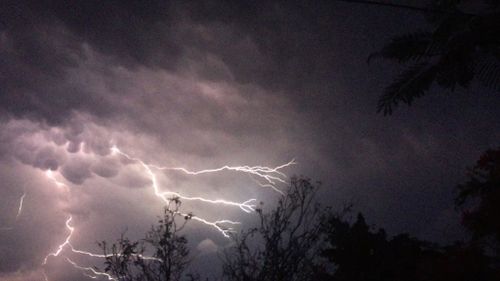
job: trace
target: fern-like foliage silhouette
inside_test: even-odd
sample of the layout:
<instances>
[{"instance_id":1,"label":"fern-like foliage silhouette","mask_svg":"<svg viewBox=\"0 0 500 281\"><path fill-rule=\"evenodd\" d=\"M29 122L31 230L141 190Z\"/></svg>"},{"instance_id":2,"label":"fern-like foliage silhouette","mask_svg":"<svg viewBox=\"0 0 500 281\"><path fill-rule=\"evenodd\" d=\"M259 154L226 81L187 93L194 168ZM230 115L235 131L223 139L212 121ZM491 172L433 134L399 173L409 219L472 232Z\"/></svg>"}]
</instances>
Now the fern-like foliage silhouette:
<instances>
[{"instance_id":1,"label":"fern-like foliage silhouette","mask_svg":"<svg viewBox=\"0 0 500 281\"><path fill-rule=\"evenodd\" d=\"M471 1L461 0L455 0L441 1L435 0L426 13L429 21L433 26L433 31L417 31L395 37L379 51L370 55L368 61L377 58L383 58L407 65L407 69L394 79L379 99L377 111L389 116L400 103L411 105L414 100L424 95L435 85L449 91L454 91L457 87L468 88L474 80L500 93L500 1L496 0ZM474 13L466 12L474 9Z\"/></svg>"}]
</instances>

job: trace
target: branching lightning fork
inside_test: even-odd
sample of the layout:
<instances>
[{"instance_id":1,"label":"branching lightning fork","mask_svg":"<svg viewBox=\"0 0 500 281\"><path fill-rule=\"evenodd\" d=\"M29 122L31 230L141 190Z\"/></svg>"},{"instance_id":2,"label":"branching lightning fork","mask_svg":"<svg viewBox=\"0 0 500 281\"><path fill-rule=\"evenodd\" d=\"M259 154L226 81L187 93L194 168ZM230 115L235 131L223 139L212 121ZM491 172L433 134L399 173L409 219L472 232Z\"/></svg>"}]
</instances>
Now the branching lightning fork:
<instances>
[{"instance_id":1,"label":"branching lightning fork","mask_svg":"<svg viewBox=\"0 0 500 281\"><path fill-rule=\"evenodd\" d=\"M294 160L282 165L272 168L261 166L224 166L219 168L196 171L191 171L185 168L179 167L165 167L149 164L138 158L135 158L123 152L114 145L111 149L112 153L121 155L129 160L140 164L148 175L152 183L152 187L155 195L167 204L173 198L192 201L200 201L205 203L239 207L243 212L250 213L255 211L256 206L253 198L240 203L221 199L209 199L199 196L188 197L172 191L161 191L155 174L152 170L167 170L178 171L192 176L211 173L215 173L223 171L233 171L248 174L259 185L263 187L268 187L282 194L282 191L277 188L276 184L286 182L286 175L280 170L296 163ZM109 256L89 252L80 250L74 248L70 241L75 229L71 224L73 217L69 216L65 224L69 232L64 242L59 245L55 251L50 253L44 258L43 265L47 264L49 258L59 256L65 248L69 248L72 253L97 258L105 258ZM229 226L239 224L239 222L228 220L209 221L200 217L189 214L178 212L177 215L184 216L212 227L219 231L224 237L229 237L229 233L234 230ZM75 262L67 257L64 258L75 268L81 270L85 276L94 279L101 277L105 277L111 281L118 280L105 272L100 272L90 267L86 267L79 265ZM69 189L67 185L56 178L52 171L48 170L45 175L60 188ZM21 214L25 193L20 201L19 211L17 217ZM141 256L142 258L152 260L158 260L153 257ZM257 179L262 179L264 183L259 182ZM44 279L48 279L44 271Z\"/></svg>"},{"instance_id":2,"label":"branching lightning fork","mask_svg":"<svg viewBox=\"0 0 500 281\"><path fill-rule=\"evenodd\" d=\"M191 171L185 168L179 167L167 167L148 164L142 160L131 156L123 152L114 145L111 149L112 152L123 156L132 161L139 163L145 170L150 177L155 195L166 202L173 196L185 200L198 200L206 203L228 205L233 206L237 206L244 211L249 213L255 210L256 205L252 204L257 199L250 199L241 203L220 199L214 200L201 197L192 197L184 196L178 193L169 191L160 191L157 179L152 169L179 171L189 175L197 175L220 172L225 170L241 172L264 180L266 184L259 183L259 185L269 187L282 194L282 193L276 186L277 183L286 183L286 175L279 170L295 164L294 160L282 165L273 168L261 166L224 166L219 168L196 171ZM215 222L211 222L196 216L192 216L192 219L213 227L219 231L223 236L228 237L233 228L229 227L223 227L223 223L232 225L240 223L228 220L220 220Z\"/></svg>"}]
</instances>

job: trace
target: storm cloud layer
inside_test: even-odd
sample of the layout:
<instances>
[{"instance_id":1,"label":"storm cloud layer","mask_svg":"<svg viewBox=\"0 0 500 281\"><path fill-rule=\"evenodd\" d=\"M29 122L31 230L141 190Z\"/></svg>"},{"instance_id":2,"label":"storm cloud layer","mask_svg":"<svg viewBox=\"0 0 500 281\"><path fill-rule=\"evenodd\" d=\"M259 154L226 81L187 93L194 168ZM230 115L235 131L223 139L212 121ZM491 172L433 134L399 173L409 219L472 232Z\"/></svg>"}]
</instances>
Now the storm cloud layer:
<instances>
[{"instance_id":1,"label":"storm cloud layer","mask_svg":"<svg viewBox=\"0 0 500 281\"><path fill-rule=\"evenodd\" d=\"M71 242L81 248L96 250L95 241L116 239L126 228L131 237L141 237L160 213L162 204L151 192L151 180L140 165L111 153L113 145L152 164L196 170L232 165L259 165L276 166L295 158L298 164L286 170L287 174L303 175L323 182L323 203L339 208L348 202L367 215L369 221L388 229L390 234L408 232L424 239L448 241L461 237L458 218L453 208L453 187L464 179L466 166L471 166L482 151L498 145L500 134L498 98L496 94L484 91L444 93L426 97L409 109L403 108L390 118L375 114L377 98L398 68L381 62L366 64L366 58L393 35L406 32L406 26L426 27L424 19L416 12L325 1L289 3L285 1L41 1L0 1L0 228L0 281L43 280L45 271L51 280L89 280L61 258L55 257L42 267L43 258L66 238L65 220L71 215L78 230ZM260 187L248 176L229 172L192 178L181 173L162 172L158 174L164 188L191 196L202 195L213 199L222 197L239 202L252 198L263 200L276 192ZM229 242L215 230L193 222L186 232L194 254L200 258L212 257ZM253 217L236 208L219 208L187 201L183 208L206 215L213 220L228 218L250 223ZM16 217L19 200L26 193L22 215ZM85 265L94 265L95 260L81 259ZM56 181L69 188L61 188Z\"/></svg>"}]
</instances>

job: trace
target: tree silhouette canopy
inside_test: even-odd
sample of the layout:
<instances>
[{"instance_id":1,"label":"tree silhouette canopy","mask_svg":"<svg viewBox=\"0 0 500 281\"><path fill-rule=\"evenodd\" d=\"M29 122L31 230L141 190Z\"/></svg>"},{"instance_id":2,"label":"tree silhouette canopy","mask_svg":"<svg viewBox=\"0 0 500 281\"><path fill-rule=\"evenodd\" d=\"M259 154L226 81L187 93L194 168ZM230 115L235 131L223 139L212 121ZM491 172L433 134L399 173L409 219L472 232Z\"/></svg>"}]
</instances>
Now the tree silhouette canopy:
<instances>
[{"instance_id":1,"label":"tree silhouette canopy","mask_svg":"<svg viewBox=\"0 0 500 281\"><path fill-rule=\"evenodd\" d=\"M262 209L258 209L259 223L257 227L244 231L240 235L235 237L235 245L227 250L223 257L223 280L234 281L242 280L251 281L281 281L288 280L292 281L314 280L317 261L323 242L323 235L321 225L321 221L326 213L325 209L320 208L315 199L315 194L318 186L314 185L307 179L301 179L293 178L286 193L278 202L276 207L267 213Z\"/></svg>"},{"instance_id":2,"label":"tree silhouette canopy","mask_svg":"<svg viewBox=\"0 0 500 281\"><path fill-rule=\"evenodd\" d=\"M177 221L179 217L178 210L181 204L178 198L172 198L167 206L165 207L163 215L159 220L157 225L153 226L144 239L137 241L132 241L122 235L117 242L109 247L106 242L98 243L105 255L105 267L104 271L120 281L178 281L189 277L188 281L196 279L194 275L184 274L189 263L189 251L186 237L179 233L190 218L189 216L182 218L182 224Z\"/></svg>"},{"instance_id":3,"label":"tree silhouette canopy","mask_svg":"<svg viewBox=\"0 0 500 281\"><path fill-rule=\"evenodd\" d=\"M458 194L456 198L456 204L463 209L463 223L466 228L471 231L475 240L485 240L484 242L491 242L500 254L500 149L495 150L489 150L484 153L477 162L475 166L469 171L469 178L467 182L458 186Z\"/></svg>"},{"instance_id":4,"label":"tree silhouette canopy","mask_svg":"<svg viewBox=\"0 0 500 281\"><path fill-rule=\"evenodd\" d=\"M400 234L390 238L382 228L375 232L366 222L362 214L358 214L356 221L352 224L340 217L331 217L325 224L325 232L328 238L322 255L327 258L334 270L330 273L324 273L318 280L347 281L395 281L399 280L416 281L440 281L451 280L458 281L481 280L495 280L500 277L499 272L493 268L491 258L486 255L483 249L471 245L460 243L443 247L411 237L407 234Z\"/></svg>"},{"instance_id":5,"label":"tree silhouette canopy","mask_svg":"<svg viewBox=\"0 0 500 281\"><path fill-rule=\"evenodd\" d=\"M500 1L496 0L469 1L465 0L451 0L443 1L433 0L430 8L424 11L433 29L429 31L416 31L395 37L379 51L372 54L368 59L379 58L388 59L407 66L406 70L399 74L387 88L379 100L377 110L385 115L390 115L399 103L411 105L415 99L425 95L434 84L446 90L454 91L457 87L468 88L474 80L496 91L500 91Z\"/></svg>"}]
</instances>

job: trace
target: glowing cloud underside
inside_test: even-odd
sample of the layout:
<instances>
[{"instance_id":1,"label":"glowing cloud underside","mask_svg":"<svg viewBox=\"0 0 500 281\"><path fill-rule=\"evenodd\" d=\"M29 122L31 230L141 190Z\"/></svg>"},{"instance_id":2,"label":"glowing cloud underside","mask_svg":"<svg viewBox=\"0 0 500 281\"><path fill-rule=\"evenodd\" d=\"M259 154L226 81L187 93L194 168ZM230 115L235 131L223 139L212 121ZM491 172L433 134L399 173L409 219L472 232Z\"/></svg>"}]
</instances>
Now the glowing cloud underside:
<instances>
[{"instance_id":1,"label":"glowing cloud underside","mask_svg":"<svg viewBox=\"0 0 500 281\"><path fill-rule=\"evenodd\" d=\"M285 164L273 168L262 166L224 166L219 168L196 171L191 171L185 168L179 167L166 167L149 164L139 158L135 158L123 152L114 145L111 149L113 154L121 155L129 160L140 164L144 169L145 174L150 178L152 190L159 199L166 203L172 198L178 198L182 200L193 201L198 201L209 204L221 205L228 207L238 207L243 211L247 213L252 213L255 209L255 204L256 199L252 198L242 202L235 202L222 199L210 199L199 196L188 197L174 191L162 191L158 183L154 170L169 170L181 172L187 175L194 176L203 174L216 173L223 171L231 171L243 173L251 176L253 180L261 186L270 188L278 193L283 194L276 185L280 183L286 183L286 175L280 170L296 163L293 160ZM49 258L61 255L66 248L72 253L97 258L105 258L106 256L102 254L98 254L73 248L70 240L76 228L71 224L73 219L70 215L65 223L68 234L63 242L57 247L55 251L48 254L44 259L42 265L47 265ZM241 224L239 222L223 219L215 221L210 221L198 216L179 212L177 213L181 216L188 216L193 220L204 224L213 228L219 232L225 237L229 237L229 233L234 232L230 225ZM82 266L65 256L67 262L80 271L86 276L93 279L102 278L109 280L118 280L107 273L98 271L91 267ZM48 170L45 175L59 188L70 188L65 184L57 180L53 171ZM16 219L21 214L25 193L21 198L18 213ZM157 260L153 257L141 256L145 259ZM44 278L48 281L48 276L44 273Z\"/></svg>"}]
</instances>

